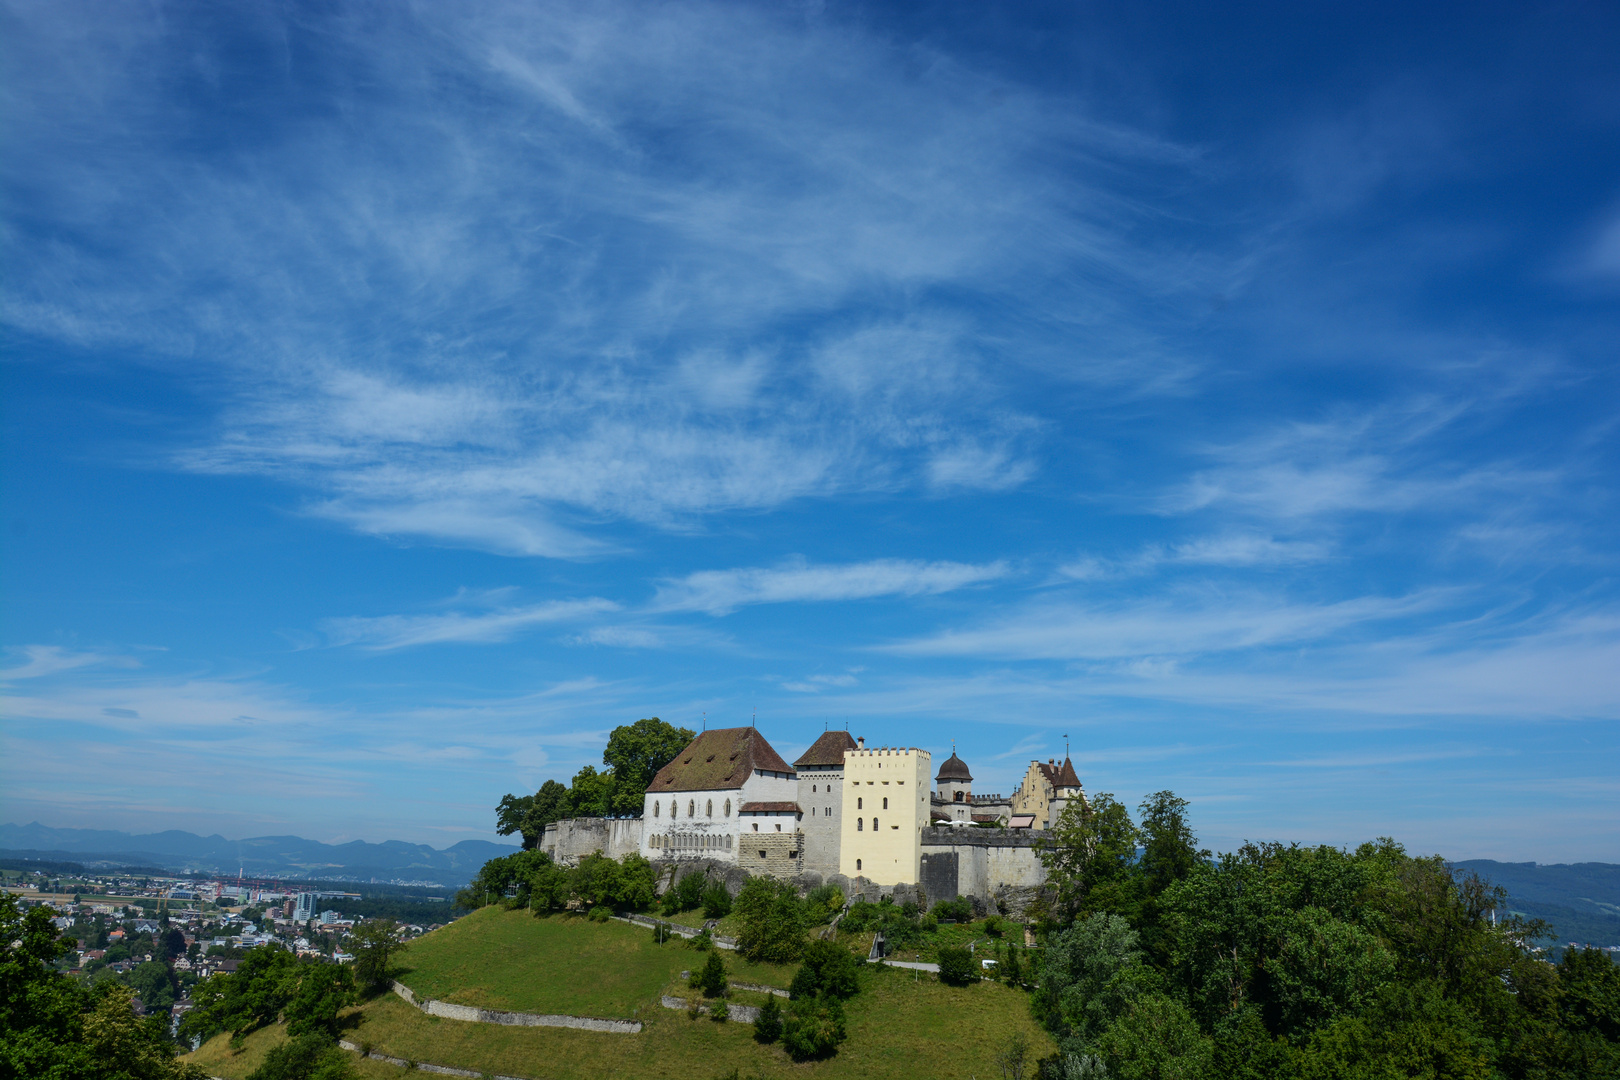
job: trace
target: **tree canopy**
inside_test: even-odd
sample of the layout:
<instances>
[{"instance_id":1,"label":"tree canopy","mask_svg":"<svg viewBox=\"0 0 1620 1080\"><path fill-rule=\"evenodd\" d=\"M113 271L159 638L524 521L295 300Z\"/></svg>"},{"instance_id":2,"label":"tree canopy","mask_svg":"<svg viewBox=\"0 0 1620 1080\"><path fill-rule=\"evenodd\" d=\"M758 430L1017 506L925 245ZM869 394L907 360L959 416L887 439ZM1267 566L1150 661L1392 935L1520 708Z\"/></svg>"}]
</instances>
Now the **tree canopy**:
<instances>
[{"instance_id":1,"label":"tree canopy","mask_svg":"<svg viewBox=\"0 0 1620 1080\"><path fill-rule=\"evenodd\" d=\"M1620 967L1598 950L1567 950L1556 965L1534 947L1547 928L1511 915L1502 891L1435 858L1413 857L1388 838L1353 850L1254 843L1214 858L1198 847L1184 800L1162 791L1142 801L1138 826L1112 797L1100 796L1089 808L1070 804L1042 853L1058 897L1047 913L1034 1011L1063 1047L1044 1074L1065 1077L1309 1080L1348 1077L1421 1077L1442 1080L1620 1078Z\"/></svg>"},{"instance_id":2,"label":"tree canopy","mask_svg":"<svg viewBox=\"0 0 1620 1080\"><path fill-rule=\"evenodd\" d=\"M696 737L692 730L673 726L654 716L612 729L603 756L604 771L592 765L583 766L567 787L555 780L546 780L534 795L505 795L496 807L497 832L501 835L521 834L523 849L536 849L547 825L567 817L608 816L639 816L645 793L654 775Z\"/></svg>"}]
</instances>

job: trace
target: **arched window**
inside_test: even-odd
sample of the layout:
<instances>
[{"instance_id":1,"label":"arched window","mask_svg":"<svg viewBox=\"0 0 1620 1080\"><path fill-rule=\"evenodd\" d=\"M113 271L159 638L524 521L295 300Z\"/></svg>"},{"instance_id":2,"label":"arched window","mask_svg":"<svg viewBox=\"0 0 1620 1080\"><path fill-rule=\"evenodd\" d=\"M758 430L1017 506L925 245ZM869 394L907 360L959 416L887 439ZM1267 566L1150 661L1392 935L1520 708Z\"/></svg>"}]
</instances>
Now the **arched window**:
<instances>
[{"instance_id":1,"label":"arched window","mask_svg":"<svg viewBox=\"0 0 1620 1080\"><path fill-rule=\"evenodd\" d=\"M655 818L661 816L661 805L656 799L653 805Z\"/></svg>"},{"instance_id":2,"label":"arched window","mask_svg":"<svg viewBox=\"0 0 1620 1080\"><path fill-rule=\"evenodd\" d=\"M724 816L729 818L731 810L731 800L727 799L724 804Z\"/></svg>"},{"instance_id":3,"label":"arched window","mask_svg":"<svg viewBox=\"0 0 1620 1080\"><path fill-rule=\"evenodd\" d=\"M688 813L688 818L695 817L695 800L689 800Z\"/></svg>"},{"instance_id":4,"label":"arched window","mask_svg":"<svg viewBox=\"0 0 1620 1080\"><path fill-rule=\"evenodd\" d=\"M712 799L707 801L706 808L706 816L712 819L713 811L713 804Z\"/></svg>"},{"instance_id":5,"label":"arched window","mask_svg":"<svg viewBox=\"0 0 1620 1080\"><path fill-rule=\"evenodd\" d=\"M857 871L860 871L862 867L862 860L857 858L856 863L856 867Z\"/></svg>"},{"instance_id":6,"label":"arched window","mask_svg":"<svg viewBox=\"0 0 1620 1080\"><path fill-rule=\"evenodd\" d=\"M882 808L886 810L888 801L887 797L882 798Z\"/></svg>"},{"instance_id":7,"label":"arched window","mask_svg":"<svg viewBox=\"0 0 1620 1080\"><path fill-rule=\"evenodd\" d=\"M858 818L857 823L857 831L864 831L864 818Z\"/></svg>"},{"instance_id":8,"label":"arched window","mask_svg":"<svg viewBox=\"0 0 1620 1080\"><path fill-rule=\"evenodd\" d=\"M877 831L879 828L879 819L876 817L874 817L874 831Z\"/></svg>"},{"instance_id":9,"label":"arched window","mask_svg":"<svg viewBox=\"0 0 1620 1080\"><path fill-rule=\"evenodd\" d=\"M964 801L964 793L959 790L954 793L954 801L959 802Z\"/></svg>"},{"instance_id":10,"label":"arched window","mask_svg":"<svg viewBox=\"0 0 1620 1080\"><path fill-rule=\"evenodd\" d=\"M857 802L857 808L862 810L863 806L863 799L858 797Z\"/></svg>"}]
</instances>

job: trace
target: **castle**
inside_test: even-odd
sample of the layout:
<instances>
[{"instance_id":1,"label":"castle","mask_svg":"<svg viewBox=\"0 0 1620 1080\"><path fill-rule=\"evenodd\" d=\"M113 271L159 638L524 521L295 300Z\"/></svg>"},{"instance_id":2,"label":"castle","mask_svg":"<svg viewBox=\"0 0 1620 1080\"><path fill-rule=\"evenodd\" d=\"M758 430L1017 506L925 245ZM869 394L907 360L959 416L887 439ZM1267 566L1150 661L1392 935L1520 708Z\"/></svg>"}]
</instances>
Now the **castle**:
<instances>
[{"instance_id":1,"label":"castle","mask_svg":"<svg viewBox=\"0 0 1620 1080\"><path fill-rule=\"evenodd\" d=\"M615 858L634 852L663 865L702 861L812 884L835 878L857 891L920 886L930 901L970 895L991 902L1004 890L1037 887L1046 879L1034 846L1072 801L1086 798L1071 761L1032 762L1013 796L973 795L971 770L953 751L933 776L930 752L914 747L871 747L844 731L826 731L792 765L786 762L755 727L742 727L704 731L654 776L646 791L641 818L567 820L547 826L541 848L565 864L597 850Z\"/></svg>"}]
</instances>

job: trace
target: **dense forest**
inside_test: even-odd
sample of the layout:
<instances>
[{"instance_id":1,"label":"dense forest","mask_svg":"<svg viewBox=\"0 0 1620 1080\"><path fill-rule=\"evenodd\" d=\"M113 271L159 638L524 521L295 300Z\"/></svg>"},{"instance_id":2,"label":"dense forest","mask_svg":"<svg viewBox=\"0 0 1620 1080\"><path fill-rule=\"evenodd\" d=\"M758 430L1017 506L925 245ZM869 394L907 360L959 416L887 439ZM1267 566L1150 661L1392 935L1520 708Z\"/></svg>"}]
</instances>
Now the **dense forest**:
<instances>
[{"instance_id":1,"label":"dense forest","mask_svg":"<svg viewBox=\"0 0 1620 1080\"><path fill-rule=\"evenodd\" d=\"M1441 1080L1620 1077L1620 968L1603 951L1568 949L1555 965L1535 946L1547 927L1509 914L1504 891L1439 859L1409 856L1394 840L1381 839L1353 850L1254 843L1215 857L1198 847L1183 800L1163 791L1140 804L1138 820L1108 794L1067 809L1042 852L1054 889L1040 920L1045 945L1032 1005L1063 1048L1042 1070L1053 1078L1226 1078L1230 1080L1419 1077Z\"/></svg>"}]
</instances>

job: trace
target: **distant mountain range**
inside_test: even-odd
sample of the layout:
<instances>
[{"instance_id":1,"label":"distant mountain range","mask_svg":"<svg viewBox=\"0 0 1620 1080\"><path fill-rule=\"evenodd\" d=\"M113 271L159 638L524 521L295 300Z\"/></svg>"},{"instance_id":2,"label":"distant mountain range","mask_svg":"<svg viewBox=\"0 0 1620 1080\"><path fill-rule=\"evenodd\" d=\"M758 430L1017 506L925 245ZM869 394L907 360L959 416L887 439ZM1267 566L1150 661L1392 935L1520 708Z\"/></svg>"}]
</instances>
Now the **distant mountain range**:
<instances>
[{"instance_id":1,"label":"distant mountain range","mask_svg":"<svg viewBox=\"0 0 1620 1080\"><path fill-rule=\"evenodd\" d=\"M249 877L390 882L428 882L455 889L467 883L487 860L517 851L517 847L470 839L442 850L394 840L376 844L363 841L332 845L293 836L271 836L232 840L216 835L205 837L178 830L136 835L110 830L48 828L36 822L26 825L0 824L0 857L71 861L90 867L136 864L172 870L236 875L239 868Z\"/></svg>"},{"instance_id":2,"label":"distant mountain range","mask_svg":"<svg viewBox=\"0 0 1620 1080\"><path fill-rule=\"evenodd\" d=\"M1601 863L1556 864L1505 863L1488 860L1469 860L1451 864L1457 869L1474 871L1487 880L1508 890L1511 910L1548 922L1560 944L1572 942L1602 946L1620 946L1620 865Z\"/></svg>"}]
</instances>

